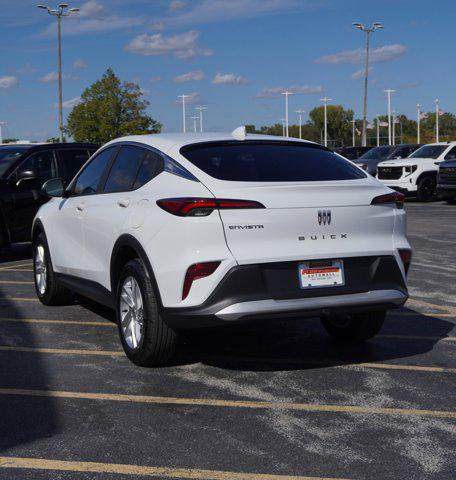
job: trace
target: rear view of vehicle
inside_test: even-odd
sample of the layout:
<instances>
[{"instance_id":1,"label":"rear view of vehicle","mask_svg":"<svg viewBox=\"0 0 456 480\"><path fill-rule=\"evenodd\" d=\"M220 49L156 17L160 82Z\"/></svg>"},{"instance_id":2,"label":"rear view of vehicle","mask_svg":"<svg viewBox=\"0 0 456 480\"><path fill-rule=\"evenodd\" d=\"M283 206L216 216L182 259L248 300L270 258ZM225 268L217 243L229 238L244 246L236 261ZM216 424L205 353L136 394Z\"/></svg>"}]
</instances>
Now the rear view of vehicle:
<instances>
[{"instance_id":1,"label":"rear view of vehicle","mask_svg":"<svg viewBox=\"0 0 456 480\"><path fill-rule=\"evenodd\" d=\"M456 204L456 158L446 160L439 165L438 181L437 186L437 192L438 196L444 200L449 204Z\"/></svg>"}]
</instances>

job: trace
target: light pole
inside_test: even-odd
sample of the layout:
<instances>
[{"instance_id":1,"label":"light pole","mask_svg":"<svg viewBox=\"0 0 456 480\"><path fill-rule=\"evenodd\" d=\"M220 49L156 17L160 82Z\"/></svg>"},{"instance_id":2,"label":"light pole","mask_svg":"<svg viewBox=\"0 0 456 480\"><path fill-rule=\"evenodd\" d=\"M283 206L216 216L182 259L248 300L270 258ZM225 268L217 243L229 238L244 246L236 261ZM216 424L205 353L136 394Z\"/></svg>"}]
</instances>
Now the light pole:
<instances>
[{"instance_id":1,"label":"light pole","mask_svg":"<svg viewBox=\"0 0 456 480\"><path fill-rule=\"evenodd\" d=\"M197 120L201 117L197 116L192 116L191 118L193 121L193 125L194 133L198 132L197 131Z\"/></svg>"},{"instance_id":2,"label":"light pole","mask_svg":"<svg viewBox=\"0 0 456 480\"><path fill-rule=\"evenodd\" d=\"M1 121L0 122L0 144L3 144L3 135L2 128L6 123L7 122Z\"/></svg>"},{"instance_id":3,"label":"light pole","mask_svg":"<svg viewBox=\"0 0 456 480\"><path fill-rule=\"evenodd\" d=\"M379 29L383 29L384 28L382 24L378 22L373 23L372 27L370 28L365 27L362 23L355 22L352 24L366 34L366 44L365 65L364 88L363 114L362 133L362 146L366 146L367 142L366 138L367 98L368 83L369 61L370 35L372 33Z\"/></svg>"},{"instance_id":4,"label":"light pole","mask_svg":"<svg viewBox=\"0 0 456 480\"><path fill-rule=\"evenodd\" d=\"M322 101L324 105L324 144L326 148L327 146L327 103L333 99L326 97L323 98L319 100Z\"/></svg>"},{"instance_id":5,"label":"light pole","mask_svg":"<svg viewBox=\"0 0 456 480\"><path fill-rule=\"evenodd\" d=\"M439 142L439 117L440 113L439 104L439 100L437 97L434 102L436 106L436 132L435 134L436 142Z\"/></svg>"},{"instance_id":6,"label":"light pole","mask_svg":"<svg viewBox=\"0 0 456 480\"><path fill-rule=\"evenodd\" d=\"M61 21L62 17L68 16L72 13L78 12L80 8L69 8L69 5L65 3L60 3L56 9L51 9L50 7L43 5L37 5L38 8L42 9L47 10L48 14L57 18L58 34L58 106L59 114L58 112L59 122L59 132L60 142L63 142L63 128L62 97L62 71L61 48Z\"/></svg>"},{"instance_id":7,"label":"light pole","mask_svg":"<svg viewBox=\"0 0 456 480\"><path fill-rule=\"evenodd\" d=\"M356 146L355 129L356 129L355 125L356 121L354 117L352 120L352 146L354 147Z\"/></svg>"},{"instance_id":8,"label":"light pole","mask_svg":"<svg viewBox=\"0 0 456 480\"><path fill-rule=\"evenodd\" d=\"M186 111L185 100L190 96L188 95L182 94L177 97L182 99L182 111L183 129L183 133L186 133Z\"/></svg>"},{"instance_id":9,"label":"light pole","mask_svg":"<svg viewBox=\"0 0 456 480\"><path fill-rule=\"evenodd\" d=\"M377 137L377 147L380 146L380 133L379 116L377 113L376 117L376 121Z\"/></svg>"},{"instance_id":10,"label":"light pole","mask_svg":"<svg viewBox=\"0 0 456 480\"><path fill-rule=\"evenodd\" d=\"M293 94L292 93L292 92L285 90L285 91L281 93L285 96L285 136L288 137L289 135L289 123L288 104L288 96Z\"/></svg>"},{"instance_id":11,"label":"light pole","mask_svg":"<svg viewBox=\"0 0 456 480\"><path fill-rule=\"evenodd\" d=\"M383 92L387 93L388 103L388 144L391 145L391 94L395 92L396 91L392 89L383 90L385 91Z\"/></svg>"},{"instance_id":12,"label":"light pole","mask_svg":"<svg viewBox=\"0 0 456 480\"><path fill-rule=\"evenodd\" d=\"M286 119L285 118L281 118L280 121L282 124L282 135L283 137L287 136L284 134L286 133L285 128L285 123Z\"/></svg>"},{"instance_id":13,"label":"light pole","mask_svg":"<svg viewBox=\"0 0 456 480\"><path fill-rule=\"evenodd\" d=\"M419 103L416 105L417 109L417 144L420 144L420 130L421 112L421 106Z\"/></svg>"},{"instance_id":14,"label":"light pole","mask_svg":"<svg viewBox=\"0 0 456 480\"><path fill-rule=\"evenodd\" d=\"M391 113L392 117L392 144L394 147L395 143L395 126L396 120L395 111L394 109Z\"/></svg>"},{"instance_id":15,"label":"light pole","mask_svg":"<svg viewBox=\"0 0 456 480\"><path fill-rule=\"evenodd\" d=\"M305 110L301 109L299 109L295 111L298 115L299 119L299 138L302 139L302 116L305 112Z\"/></svg>"},{"instance_id":16,"label":"light pole","mask_svg":"<svg viewBox=\"0 0 456 480\"><path fill-rule=\"evenodd\" d=\"M195 110L199 111L200 130L201 134L203 131L203 110L205 110L208 108L204 106L199 106L195 108L197 109Z\"/></svg>"}]
</instances>

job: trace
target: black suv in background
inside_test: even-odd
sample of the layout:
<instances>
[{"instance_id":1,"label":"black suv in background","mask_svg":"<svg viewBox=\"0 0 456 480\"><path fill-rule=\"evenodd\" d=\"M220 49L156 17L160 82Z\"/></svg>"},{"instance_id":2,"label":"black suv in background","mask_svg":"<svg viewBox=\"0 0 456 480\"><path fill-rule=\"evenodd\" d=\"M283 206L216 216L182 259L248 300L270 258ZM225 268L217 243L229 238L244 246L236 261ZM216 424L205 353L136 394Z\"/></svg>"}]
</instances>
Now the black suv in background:
<instances>
[{"instance_id":1,"label":"black suv in background","mask_svg":"<svg viewBox=\"0 0 456 480\"><path fill-rule=\"evenodd\" d=\"M372 147L353 146L351 147L339 147L334 149L335 152L341 155L350 160L355 160L370 150L371 150Z\"/></svg>"},{"instance_id":2,"label":"black suv in background","mask_svg":"<svg viewBox=\"0 0 456 480\"><path fill-rule=\"evenodd\" d=\"M29 241L31 237L31 228L34 217L40 206L49 199L41 190L43 183L52 178L61 177L68 183L87 160L99 147L95 144L69 143L63 144L10 144L0 145L0 247L16 242Z\"/></svg>"},{"instance_id":3,"label":"black suv in background","mask_svg":"<svg viewBox=\"0 0 456 480\"><path fill-rule=\"evenodd\" d=\"M448 204L456 204L456 158L451 160L445 160L439 164L439 169L437 181L437 193L439 197L447 201Z\"/></svg>"}]
</instances>

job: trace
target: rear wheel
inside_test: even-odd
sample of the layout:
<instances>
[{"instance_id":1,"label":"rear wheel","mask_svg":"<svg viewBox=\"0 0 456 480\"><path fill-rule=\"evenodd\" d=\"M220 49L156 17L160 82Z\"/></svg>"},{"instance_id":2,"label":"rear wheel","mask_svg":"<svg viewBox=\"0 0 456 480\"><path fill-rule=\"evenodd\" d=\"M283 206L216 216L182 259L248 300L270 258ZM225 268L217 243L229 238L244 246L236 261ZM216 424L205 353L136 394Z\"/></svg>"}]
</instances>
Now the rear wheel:
<instances>
[{"instance_id":1,"label":"rear wheel","mask_svg":"<svg viewBox=\"0 0 456 480\"><path fill-rule=\"evenodd\" d=\"M326 317L321 319L323 325L327 333L333 338L339 341L350 343L361 343L375 336L381 329L385 320L386 311L376 311L366 313L335 315L336 316Z\"/></svg>"},{"instance_id":2,"label":"rear wheel","mask_svg":"<svg viewBox=\"0 0 456 480\"><path fill-rule=\"evenodd\" d=\"M127 357L135 364L141 366L156 366L166 364L174 354L178 337L175 332L167 326L160 313L156 295L152 283L144 265L138 258L127 263L123 269L118 283L117 296L117 321L120 338Z\"/></svg>"},{"instance_id":3,"label":"rear wheel","mask_svg":"<svg viewBox=\"0 0 456 480\"><path fill-rule=\"evenodd\" d=\"M49 305L62 305L68 303L71 297L70 291L61 285L56 278L53 268L45 235L42 232L35 240L33 244L33 260L35 287L36 293L42 304Z\"/></svg>"},{"instance_id":4,"label":"rear wheel","mask_svg":"<svg viewBox=\"0 0 456 480\"><path fill-rule=\"evenodd\" d=\"M417 200L424 202L428 202L434 200L436 197L436 181L435 177L430 176L426 176L419 181L417 189Z\"/></svg>"}]
</instances>

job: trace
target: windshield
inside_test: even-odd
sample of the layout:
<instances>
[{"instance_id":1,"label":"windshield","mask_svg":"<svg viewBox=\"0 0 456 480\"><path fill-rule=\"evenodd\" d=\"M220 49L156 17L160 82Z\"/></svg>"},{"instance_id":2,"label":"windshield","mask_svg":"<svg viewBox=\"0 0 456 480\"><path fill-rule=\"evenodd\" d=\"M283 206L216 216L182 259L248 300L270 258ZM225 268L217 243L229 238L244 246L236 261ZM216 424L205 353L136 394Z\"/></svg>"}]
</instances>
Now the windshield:
<instances>
[{"instance_id":1,"label":"windshield","mask_svg":"<svg viewBox=\"0 0 456 480\"><path fill-rule=\"evenodd\" d=\"M411 154L409 158L428 158L437 159L443 152L447 147L447 145L426 145L416 150L413 154Z\"/></svg>"},{"instance_id":2,"label":"windshield","mask_svg":"<svg viewBox=\"0 0 456 480\"><path fill-rule=\"evenodd\" d=\"M340 156L329 150L317 145L283 141L228 141L224 142L210 142L191 145L181 148L180 152L183 156L208 175L221 180L259 182L331 181L367 178L362 171Z\"/></svg>"},{"instance_id":3,"label":"windshield","mask_svg":"<svg viewBox=\"0 0 456 480\"><path fill-rule=\"evenodd\" d=\"M383 146L381 147L377 147L370 150L361 156L358 160L369 159L378 159L382 160L386 159L391 152L392 152L395 147L387 146Z\"/></svg>"},{"instance_id":4,"label":"windshield","mask_svg":"<svg viewBox=\"0 0 456 480\"><path fill-rule=\"evenodd\" d=\"M0 147L0 178L7 170L29 147L20 147Z\"/></svg>"}]
</instances>

